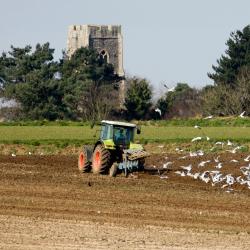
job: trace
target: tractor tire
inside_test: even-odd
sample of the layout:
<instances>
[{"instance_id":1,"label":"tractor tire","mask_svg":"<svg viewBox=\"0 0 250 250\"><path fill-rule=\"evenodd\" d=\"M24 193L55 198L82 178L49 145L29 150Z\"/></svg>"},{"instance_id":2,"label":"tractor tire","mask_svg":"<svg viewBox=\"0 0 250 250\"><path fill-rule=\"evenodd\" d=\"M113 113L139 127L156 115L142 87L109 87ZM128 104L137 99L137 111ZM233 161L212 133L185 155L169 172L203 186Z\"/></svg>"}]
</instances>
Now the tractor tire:
<instances>
[{"instance_id":1,"label":"tractor tire","mask_svg":"<svg viewBox=\"0 0 250 250\"><path fill-rule=\"evenodd\" d=\"M109 176L111 177L115 177L117 175L118 169L118 163L114 162L110 168L109 171Z\"/></svg>"},{"instance_id":2,"label":"tractor tire","mask_svg":"<svg viewBox=\"0 0 250 250\"><path fill-rule=\"evenodd\" d=\"M111 153L106 149L105 149L103 145L99 144L100 145L97 145L93 153L92 164L92 170L94 174L102 174L106 173L110 166L111 162Z\"/></svg>"},{"instance_id":3,"label":"tractor tire","mask_svg":"<svg viewBox=\"0 0 250 250\"><path fill-rule=\"evenodd\" d=\"M78 168L81 173L85 173L90 171L90 163L87 159L87 152L85 148L84 147L82 151L79 155L78 162Z\"/></svg>"}]
</instances>

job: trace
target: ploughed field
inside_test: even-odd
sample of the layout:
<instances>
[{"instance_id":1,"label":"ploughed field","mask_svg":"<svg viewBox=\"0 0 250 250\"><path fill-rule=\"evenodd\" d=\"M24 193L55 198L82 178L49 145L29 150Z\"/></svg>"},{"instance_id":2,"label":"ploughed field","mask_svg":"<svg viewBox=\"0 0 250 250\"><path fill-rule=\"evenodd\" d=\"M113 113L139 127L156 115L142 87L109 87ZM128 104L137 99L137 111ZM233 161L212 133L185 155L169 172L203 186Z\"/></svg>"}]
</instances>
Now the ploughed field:
<instances>
[{"instance_id":1,"label":"ploughed field","mask_svg":"<svg viewBox=\"0 0 250 250\"><path fill-rule=\"evenodd\" d=\"M180 248L213 249L250 249L250 190L247 183L240 184L241 180L246 179L246 173L249 162L245 160L249 153L228 153L191 156L187 156L183 154L153 154L146 161L146 171L132 174L126 179L122 173L115 178L107 176L99 176L91 174L79 174L77 167L77 156L62 155L40 156L36 155L16 156L0 156L0 249L118 249L176 249ZM221 182L212 181L213 171L221 171ZM228 183L227 175L234 177L234 183ZM203 161L208 161L202 166L197 166ZM200 177L194 178L195 172ZM216 167L220 162L222 167ZM205 181L207 176L211 181Z\"/></svg>"}]
</instances>

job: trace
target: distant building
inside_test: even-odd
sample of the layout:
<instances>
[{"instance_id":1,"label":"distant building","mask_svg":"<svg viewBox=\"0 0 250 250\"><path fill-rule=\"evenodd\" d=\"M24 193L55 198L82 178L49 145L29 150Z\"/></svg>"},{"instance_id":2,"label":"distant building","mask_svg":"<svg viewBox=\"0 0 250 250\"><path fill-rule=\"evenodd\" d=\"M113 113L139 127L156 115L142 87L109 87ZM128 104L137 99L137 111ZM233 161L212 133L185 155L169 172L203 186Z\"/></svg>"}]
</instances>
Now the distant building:
<instances>
[{"instance_id":1,"label":"distant building","mask_svg":"<svg viewBox=\"0 0 250 250\"><path fill-rule=\"evenodd\" d=\"M87 47L95 49L108 61L106 62L113 64L115 72L120 76L124 76L123 61L123 40L121 32L121 25L72 25L69 26L67 42L67 52L66 52L69 57L79 48L83 47ZM119 95L120 103L124 103L125 89L125 81L121 81Z\"/></svg>"}]
</instances>

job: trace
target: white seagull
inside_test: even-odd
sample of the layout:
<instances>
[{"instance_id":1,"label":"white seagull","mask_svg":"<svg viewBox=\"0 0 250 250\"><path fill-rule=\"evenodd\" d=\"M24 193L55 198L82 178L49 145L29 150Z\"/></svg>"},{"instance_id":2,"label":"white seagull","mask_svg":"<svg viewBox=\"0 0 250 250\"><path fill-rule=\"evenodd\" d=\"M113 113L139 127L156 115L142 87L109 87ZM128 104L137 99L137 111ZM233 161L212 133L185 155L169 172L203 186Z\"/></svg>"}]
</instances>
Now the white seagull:
<instances>
[{"instance_id":1,"label":"white seagull","mask_svg":"<svg viewBox=\"0 0 250 250\"><path fill-rule=\"evenodd\" d=\"M210 176L211 174L212 182L213 182L212 185L213 186L218 183L222 181L223 180L222 175L219 171L216 171L212 172L211 170Z\"/></svg>"},{"instance_id":2,"label":"white seagull","mask_svg":"<svg viewBox=\"0 0 250 250\"><path fill-rule=\"evenodd\" d=\"M201 127L197 125L195 125L194 128L199 129L201 129Z\"/></svg>"},{"instance_id":3,"label":"white seagull","mask_svg":"<svg viewBox=\"0 0 250 250\"><path fill-rule=\"evenodd\" d=\"M202 156L204 155L204 152L202 150L198 150L197 153L197 155Z\"/></svg>"},{"instance_id":4,"label":"white seagull","mask_svg":"<svg viewBox=\"0 0 250 250\"><path fill-rule=\"evenodd\" d=\"M244 161L249 162L250 158L250 155L248 155L244 160Z\"/></svg>"},{"instance_id":5,"label":"white seagull","mask_svg":"<svg viewBox=\"0 0 250 250\"><path fill-rule=\"evenodd\" d=\"M203 161L198 164L198 167L204 167L206 163L208 163L212 161L210 160L206 160L208 161Z\"/></svg>"},{"instance_id":6,"label":"white seagull","mask_svg":"<svg viewBox=\"0 0 250 250\"><path fill-rule=\"evenodd\" d=\"M209 115L211 116L208 116L202 119L212 119L213 117L213 115Z\"/></svg>"},{"instance_id":7,"label":"white seagull","mask_svg":"<svg viewBox=\"0 0 250 250\"><path fill-rule=\"evenodd\" d=\"M163 163L163 168L166 169L171 165L174 163L172 162L168 162L164 164Z\"/></svg>"},{"instance_id":8,"label":"white seagull","mask_svg":"<svg viewBox=\"0 0 250 250\"><path fill-rule=\"evenodd\" d=\"M16 154L12 153L11 155L12 157L16 157Z\"/></svg>"},{"instance_id":9,"label":"white seagull","mask_svg":"<svg viewBox=\"0 0 250 250\"><path fill-rule=\"evenodd\" d=\"M219 161L220 156L220 155L216 157L218 158L214 158L214 160L217 164Z\"/></svg>"},{"instance_id":10,"label":"white seagull","mask_svg":"<svg viewBox=\"0 0 250 250\"><path fill-rule=\"evenodd\" d=\"M202 139L202 137L196 137L192 139L191 142L193 142L198 141Z\"/></svg>"},{"instance_id":11,"label":"white seagull","mask_svg":"<svg viewBox=\"0 0 250 250\"><path fill-rule=\"evenodd\" d=\"M232 185L233 185L235 181L234 177L230 174L229 174L225 176L227 184L231 186Z\"/></svg>"},{"instance_id":12,"label":"white seagull","mask_svg":"<svg viewBox=\"0 0 250 250\"><path fill-rule=\"evenodd\" d=\"M199 178L203 181L207 183L210 181L209 172L210 171L207 171L203 172L203 173L199 175Z\"/></svg>"},{"instance_id":13,"label":"white seagull","mask_svg":"<svg viewBox=\"0 0 250 250\"><path fill-rule=\"evenodd\" d=\"M234 159L233 159L229 162L232 162L237 163L239 161Z\"/></svg>"},{"instance_id":14,"label":"white seagull","mask_svg":"<svg viewBox=\"0 0 250 250\"><path fill-rule=\"evenodd\" d=\"M158 108L157 109L156 107L155 112L159 113L160 117L162 115L162 111Z\"/></svg>"},{"instance_id":15,"label":"white seagull","mask_svg":"<svg viewBox=\"0 0 250 250\"><path fill-rule=\"evenodd\" d=\"M239 146L235 147L235 148L231 150L227 150L227 151L232 153L235 154L237 150L238 150L242 147L240 146Z\"/></svg>"},{"instance_id":16,"label":"white seagull","mask_svg":"<svg viewBox=\"0 0 250 250\"><path fill-rule=\"evenodd\" d=\"M199 155L195 152L191 152L189 153L190 157L195 157Z\"/></svg>"},{"instance_id":17,"label":"white seagull","mask_svg":"<svg viewBox=\"0 0 250 250\"><path fill-rule=\"evenodd\" d=\"M187 155L185 156L180 157L177 159L185 159L189 156Z\"/></svg>"},{"instance_id":18,"label":"white seagull","mask_svg":"<svg viewBox=\"0 0 250 250\"><path fill-rule=\"evenodd\" d=\"M218 163L215 167L215 168L220 169L222 168L222 163Z\"/></svg>"},{"instance_id":19,"label":"white seagull","mask_svg":"<svg viewBox=\"0 0 250 250\"><path fill-rule=\"evenodd\" d=\"M173 87L169 89L168 87L167 93L168 92L174 92L175 91L175 87Z\"/></svg>"},{"instance_id":20,"label":"white seagull","mask_svg":"<svg viewBox=\"0 0 250 250\"><path fill-rule=\"evenodd\" d=\"M165 175L160 175L160 179L167 179L169 177Z\"/></svg>"},{"instance_id":21,"label":"white seagull","mask_svg":"<svg viewBox=\"0 0 250 250\"><path fill-rule=\"evenodd\" d=\"M181 166L181 168L189 172L191 171L192 167L191 163L190 165L186 166Z\"/></svg>"},{"instance_id":22,"label":"white seagull","mask_svg":"<svg viewBox=\"0 0 250 250\"><path fill-rule=\"evenodd\" d=\"M216 145L221 145L223 148L224 142L221 142L219 141L214 144Z\"/></svg>"},{"instance_id":23,"label":"white seagull","mask_svg":"<svg viewBox=\"0 0 250 250\"><path fill-rule=\"evenodd\" d=\"M181 176L186 176L186 174L182 171L175 171L175 173Z\"/></svg>"},{"instance_id":24,"label":"white seagull","mask_svg":"<svg viewBox=\"0 0 250 250\"><path fill-rule=\"evenodd\" d=\"M247 111L243 111L239 116L239 117L244 118L246 116L244 116L246 112Z\"/></svg>"},{"instance_id":25,"label":"white seagull","mask_svg":"<svg viewBox=\"0 0 250 250\"><path fill-rule=\"evenodd\" d=\"M193 174L193 178L195 179L199 179L198 178L200 174L200 172L196 172L198 173Z\"/></svg>"}]
</instances>

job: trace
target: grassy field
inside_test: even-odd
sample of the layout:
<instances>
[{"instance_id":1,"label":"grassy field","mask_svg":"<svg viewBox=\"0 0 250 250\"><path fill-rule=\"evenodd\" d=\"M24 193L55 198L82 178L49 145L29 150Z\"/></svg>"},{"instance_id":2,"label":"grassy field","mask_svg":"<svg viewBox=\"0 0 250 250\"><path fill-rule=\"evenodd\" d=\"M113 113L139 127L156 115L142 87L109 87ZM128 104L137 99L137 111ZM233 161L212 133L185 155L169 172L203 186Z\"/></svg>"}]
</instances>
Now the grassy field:
<instances>
[{"instance_id":1,"label":"grassy field","mask_svg":"<svg viewBox=\"0 0 250 250\"><path fill-rule=\"evenodd\" d=\"M86 144L93 143L98 138L99 132L99 127L89 128L91 127L86 125L84 126L0 126L0 143L27 144L32 144L36 145L43 144L47 144L62 143L80 145L84 143ZM173 142L190 142L192 138L199 136L205 137L206 136L210 137L210 141L213 142L220 140L233 140L239 142L250 142L250 127L205 127L199 130L188 126L184 127L172 126L156 126L150 125L148 126L142 126L142 131L141 135L137 135L136 139L143 143L154 142L170 143ZM96 138L93 136L96 134Z\"/></svg>"}]
</instances>

